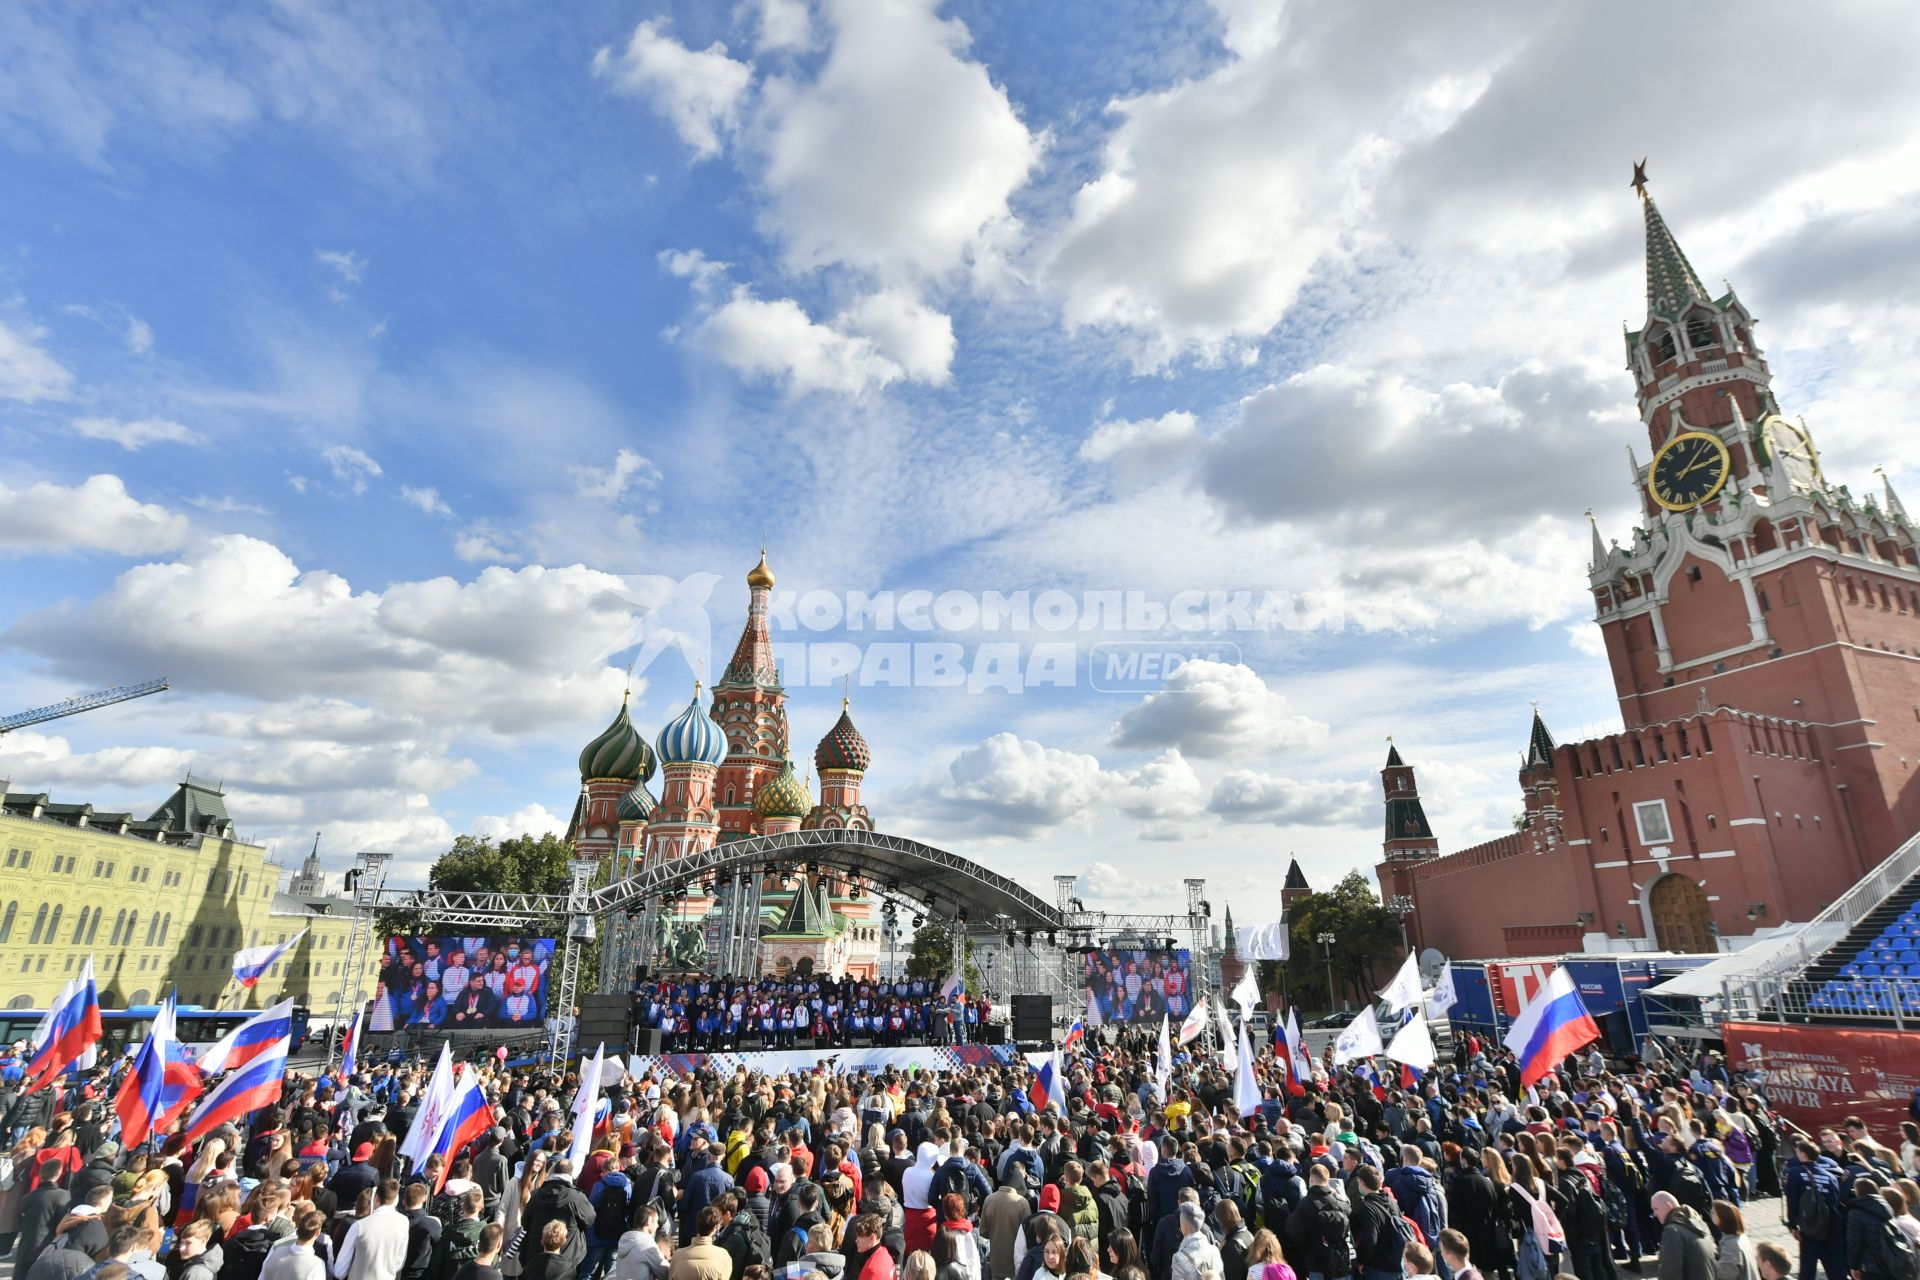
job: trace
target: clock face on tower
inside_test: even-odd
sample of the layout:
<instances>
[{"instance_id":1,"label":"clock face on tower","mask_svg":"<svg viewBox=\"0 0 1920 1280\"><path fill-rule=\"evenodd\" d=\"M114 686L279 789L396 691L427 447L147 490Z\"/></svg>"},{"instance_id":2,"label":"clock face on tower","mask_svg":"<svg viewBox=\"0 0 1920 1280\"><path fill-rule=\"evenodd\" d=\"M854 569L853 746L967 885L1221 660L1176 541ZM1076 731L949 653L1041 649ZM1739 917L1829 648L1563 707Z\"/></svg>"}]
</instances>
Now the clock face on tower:
<instances>
[{"instance_id":1,"label":"clock face on tower","mask_svg":"<svg viewBox=\"0 0 1920 1280\"><path fill-rule=\"evenodd\" d=\"M1656 454L1649 470L1649 490L1655 501L1668 510L1682 511L1696 507L1714 497L1724 485L1730 473L1732 459L1724 444L1715 436L1706 432L1688 431L1671 438Z\"/></svg>"}]
</instances>

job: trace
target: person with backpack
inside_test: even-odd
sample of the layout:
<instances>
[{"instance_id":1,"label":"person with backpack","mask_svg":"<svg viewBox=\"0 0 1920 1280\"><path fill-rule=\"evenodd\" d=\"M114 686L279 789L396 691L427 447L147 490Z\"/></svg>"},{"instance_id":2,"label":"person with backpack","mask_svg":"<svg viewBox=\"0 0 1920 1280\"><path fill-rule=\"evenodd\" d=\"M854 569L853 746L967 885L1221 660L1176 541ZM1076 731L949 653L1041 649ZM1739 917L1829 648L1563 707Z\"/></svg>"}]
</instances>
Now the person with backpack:
<instances>
[{"instance_id":1,"label":"person with backpack","mask_svg":"<svg viewBox=\"0 0 1920 1280\"><path fill-rule=\"evenodd\" d=\"M1213 1214L1218 1249L1223 1263L1225 1280L1247 1280L1249 1265L1249 1254L1253 1245L1254 1236L1242 1216L1239 1204L1235 1200L1223 1198L1215 1207Z\"/></svg>"},{"instance_id":2,"label":"person with backpack","mask_svg":"<svg viewBox=\"0 0 1920 1280\"><path fill-rule=\"evenodd\" d=\"M1785 1193L1788 1224L1800 1246L1801 1257L1800 1280L1815 1280L1824 1267L1827 1280L1849 1280L1844 1219L1847 1203L1841 1199L1842 1172L1838 1164L1822 1152L1814 1141L1804 1136L1794 1142L1794 1157L1786 1166Z\"/></svg>"},{"instance_id":3,"label":"person with backpack","mask_svg":"<svg viewBox=\"0 0 1920 1280\"><path fill-rule=\"evenodd\" d=\"M1845 1243L1847 1264L1853 1275L1864 1280L1920 1280L1920 1259L1910 1238L1894 1222L1895 1214L1889 1202L1881 1195L1879 1183L1862 1176L1853 1183L1853 1197L1845 1215Z\"/></svg>"},{"instance_id":4,"label":"person with backpack","mask_svg":"<svg viewBox=\"0 0 1920 1280\"><path fill-rule=\"evenodd\" d=\"M484 1225L482 1217L485 1193L478 1184L470 1186L455 1198L453 1221L444 1225L435 1257L431 1280L452 1280L463 1265L477 1257L480 1252L480 1239Z\"/></svg>"},{"instance_id":5,"label":"person with backpack","mask_svg":"<svg viewBox=\"0 0 1920 1280\"><path fill-rule=\"evenodd\" d=\"M626 1170L626 1162L617 1152L607 1156L599 1177L587 1194L596 1214L579 1280L595 1280L610 1263L620 1238L625 1232L632 1210L633 1183Z\"/></svg>"},{"instance_id":6,"label":"person with backpack","mask_svg":"<svg viewBox=\"0 0 1920 1280\"><path fill-rule=\"evenodd\" d=\"M1408 1143L1400 1148L1401 1163L1386 1174L1384 1181L1387 1189L1398 1203L1402 1213L1413 1221L1425 1242L1433 1242L1447 1225L1446 1205L1438 1179L1423 1166L1421 1149Z\"/></svg>"},{"instance_id":7,"label":"person with backpack","mask_svg":"<svg viewBox=\"0 0 1920 1280\"><path fill-rule=\"evenodd\" d=\"M769 1238L757 1215L749 1205L746 1193L737 1188L716 1200L726 1220L714 1242L726 1250L733 1261L732 1280L742 1280L748 1267L771 1267L772 1252Z\"/></svg>"},{"instance_id":8,"label":"person with backpack","mask_svg":"<svg viewBox=\"0 0 1920 1280\"><path fill-rule=\"evenodd\" d=\"M1067 1223L1073 1238L1097 1243L1099 1238L1100 1214L1093 1193L1084 1185L1084 1169L1078 1160L1070 1160L1064 1165L1058 1187L1060 1195L1059 1213Z\"/></svg>"},{"instance_id":9,"label":"person with backpack","mask_svg":"<svg viewBox=\"0 0 1920 1280\"><path fill-rule=\"evenodd\" d=\"M1405 1247L1411 1238L1411 1231L1398 1203L1384 1188L1384 1177L1379 1169L1371 1165L1361 1165L1353 1175L1353 1190L1358 1194L1351 1213L1353 1244L1359 1274L1366 1280L1402 1280Z\"/></svg>"},{"instance_id":10,"label":"person with backpack","mask_svg":"<svg viewBox=\"0 0 1920 1280\"><path fill-rule=\"evenodd\" d=\"M1354 1245L1347 1201L1336 1191L1332 1177L1324 1165L1314 1164L1310 1170L1307 1189L1300 1203L1288 1216L1286 1237L1290 1247L1290 1256L1299 1260L1307 1280L1339 1280L1352 1274L1354 1267Z\"/></svg>"},{"instance_id":11,"label":"person with backpack","mask_svg":"<svg viewBox=\"0 0 1920 1280\"><path fill-rule=\"evenodd\" d=\"M1584 1169L1575 1166L1571 1152L1563 1147L1555 1152L1555 1185L1566 1208L1563 1223L1570 1263L1579 1280L1615 1280L1614 1262L1607 1243L1608 1222L1603 1200L1595 1191L1594 1180Z\"/></svg>"}]
</instances>

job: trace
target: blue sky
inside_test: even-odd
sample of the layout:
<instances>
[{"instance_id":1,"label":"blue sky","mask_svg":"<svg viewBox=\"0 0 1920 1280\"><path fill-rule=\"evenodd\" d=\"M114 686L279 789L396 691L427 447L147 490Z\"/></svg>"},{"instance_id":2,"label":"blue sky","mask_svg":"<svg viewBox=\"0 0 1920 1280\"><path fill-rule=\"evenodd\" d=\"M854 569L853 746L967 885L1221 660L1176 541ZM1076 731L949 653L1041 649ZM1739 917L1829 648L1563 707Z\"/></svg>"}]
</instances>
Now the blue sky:
<instances>
[{"instance_id":1,"label":"blue sky","mask_svg":"<svg viewBox=\"0 0 1920 1280\"><path fill-rule=\"evenodd\" d=\"M1877 462L1912 488L1917 195L1915 27L1902 9L1757 7L1738 26L1662 12L1660 33L1615 14L1465 6L1381 18L1339 3L935 4L928 0L747 0L739 4L112 6L13 5L0 12L0 191L0 699L12 707L167 673L172 693L7 738L0 764L15 786L146 809L188 768L226 778L242 828L292 856L318 831L334 868L359 847L392 847L415 872L457 833L547 827L572 803L575 753L617 707L625 663L675 587L701 596L724 661L763 537L784 592L1030 593L1227 591L1340 604L1338 628L1222 632L1233 657L1124 693L1087 687L1091 643L1192 638L1102 629L992 636L970 625L885 639L953 644L976 666L990 642L1079 644L1073 688L857 687L878 825L965 850L1036 885L1069 871L1102 903L1174 902L1173 850L1250 919L1274 909L1288 851L1323 883L1378 852L1377 772L1389 732L1414 764L1446 847L1497 835L1517 802L1512 776L1533 699L1564 738L1615 716L1584 593L1588 507L1611 538L1631 527L1624 446L1642 442L1616 332L1644 312L1631 162L1648 154L1655 195L1704 278L1731 277L1756 313L1781 396L1858 493ZM685 703L695 671L674 649L636 674L641 721L655 728ZM805 755L837 713L838 680L806 684L789 664L796 754ZM1713 128L1672 128L1666 93L1686 82ZM866 647L879 637L831 624L780 639ZM1792 67L1792 92L1753 94L1753 67Z\"/></svg>"}]
</instances>

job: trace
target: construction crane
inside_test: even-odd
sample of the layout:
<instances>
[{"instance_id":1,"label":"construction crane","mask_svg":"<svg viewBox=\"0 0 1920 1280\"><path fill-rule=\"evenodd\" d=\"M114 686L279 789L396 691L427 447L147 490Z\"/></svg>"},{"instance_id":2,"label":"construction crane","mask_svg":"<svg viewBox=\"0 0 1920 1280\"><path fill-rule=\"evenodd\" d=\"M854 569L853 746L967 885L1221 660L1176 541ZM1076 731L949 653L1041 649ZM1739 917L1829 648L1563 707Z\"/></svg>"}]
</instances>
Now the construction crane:
<instances>
[{"instance_id":1,"label":"construction crane","mask_svg":"<svg viewBox=\"0 0 1920 1280\"><path fill-rule=\"evenodd\" d=\"M11 731L161 692L170 688L169 680L165 677L141 683L114 687L78 696L45 706L26 710L0 717L0 736Z\"/></svg>"}]
</instances>

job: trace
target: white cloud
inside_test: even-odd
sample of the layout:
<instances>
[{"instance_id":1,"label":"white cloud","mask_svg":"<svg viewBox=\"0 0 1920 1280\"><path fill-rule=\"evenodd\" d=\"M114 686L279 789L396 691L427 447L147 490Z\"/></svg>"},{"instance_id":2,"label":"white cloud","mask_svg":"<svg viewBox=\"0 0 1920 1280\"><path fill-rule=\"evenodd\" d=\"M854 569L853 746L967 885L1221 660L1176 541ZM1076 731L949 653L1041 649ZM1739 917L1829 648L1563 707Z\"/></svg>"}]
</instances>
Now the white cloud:
<instances>
[{"instance_id":1,"label":"white cloud","mask_svg":"<svg viewBox=\"0 0 1920 1280\"><path fill-rule=\"evenodd\" d=\"M74 432L85 438L110 441L129 451L136 451L150 444L162 443L195 444L203 443L203 437L177 421L161 418L125 420L99 417L83 417L71 423Z\"/></svg>"},{"instance_id":2,"label":"white cloud","mask_svg":"<svg viewBox=\"0 0 1920 1280\"><path fill-rule=\"evenodd\" d=\"M611 82L620 93L645 100L671 123L683 141L702 159L719 153L723 138L737 130L740 110L751 85L753 66L729 58L725 44L717 41L704 50L693 51L662 31L660 22L649 20L638 23L624 51L617 54L609 47L600 48L592 62L593 73Z\"/></svg>"},{"instance_id":3,"label":"white cloud","mask_svg":"<svg viewBox=\"0 0 1920 1280\"><path fill-rule=\"evenodd\" d=\"M130 354L143 355L150 351L154 342L153 330L147 322L120 306L111 306L104 310L83 304L68 304L62 308L64 313L86 319L108 332L119 335Z\"/></svg>"},{"instance_id":4,"label":"white cloud","mask_svg":"<svg viewBox=\"0 0 1920 1280\"><path fill-rule=\"evenodd\" d=\"M755 0L756 18L756 48L761 52L802 51L812 48L815 38L807 0Z\"/></svg>"},{"instance_id":5,"label":"white cloud","mask_svg":"<svg viewBox=\"0 0 1920 1280\"><path fill-rule=\"evenodd\" d=\"M535 836L563 834L567 824L566 820L554 814L538 802L528 804L507 815L484 815L474 818L470 826L471 834L499 840L531 834Z\"/></svg>"},{"instance_id":6,"label":"white cloud","mask_svg":"<svg viewBox=\"0 0 1920 1280\"><path fill-rule=\"evenodd\" d=\"M1237 769L1223 776L1214 787L1208 806L1213 813L1230 822L1306 826L1352 826L1365 824L1377 816L1379 800L1374 788L1365 783L1334 780L1300 780Z\"/></svg>"},{"instance_id":7,"label":"white cloud","mask_svg":"<svg viewBox=\"0 0 1920 1280\"><path fill-rule=\"evenodd\" d=\"M472 563L517 564L526 558L508 548L509 536L492 522L483 521L470 526L455 537L453 547L455 555L461 560Z\"/></svg>"},{"instance_id":8,"label":"white cloud","mask_svg":"<svg viewBox=\"0 0 1920 1280\"><path fill-rule=\"evenodd\" d=\"M1193 454L1201 438L1195 415L1185 411L1171 411L1157 418L1126 421L1109 421L1099 424L1080 446L1077 455L1086 462L1107 465L1129 480L1148 480L1178 474Z\"/></svg>"},{"instance_id":9,"label":"white cloud","mask_svg":"<svg viewBox=\"0 0 1920 1280\"><path fill-rule=\"evenodd\" d=\"M356 446L334 445L323 450L322 455L337 481L356 494L364 493L371 479L381 476L383 471L378 462Z\"/></svg>"},{"instance_id":10,"label":"white cloud","mask_svg":"<svg viewBox=\"0 0 1920 1280\"><path fill-rule=\"evenodd\" d=\"M656 256L663 268L678 278L688 279L696 292L707 292L726 276L730 264L710 259L699 249L685 250L663 250Z\"/></svg>"},{"instance_id":11,"label":"white cloud","mask_svg":"<svg viewBox=\"0 0 1920 1280\"><path fill-rule=\"evenodd\" d=\"M617 705L620 675L603 660L632 634L635 610L623 579L584 568L487 568L465 583L449 578L394 582L381 591L356 591L345 579L324 570L303 572L281 549L256 538L229 534L196 545L176 560L130 567L96 598L27 612L8 631L10 643L36 655L61 676L110 683L129 670L163 670L201 695L269 700L344 699L415 719L444 733L466 728L514 735L553 725L581 727L604 722L610 704Z\"/></svg>"},{"instance_id":12,"label":"white cloud","mask_svg":"<svg viewBox=\"0 0 1920 1280\"><path fill-rule=\"evenodd\" d=\"M1161 893L1161 887L1127 875L1111 862L1094 861L1076 878L1075 890L1082 899L1097 901L1136 901L1156 897Z\"/></svg>"},{"instance_id":13,"label":"white cloud","mask_svg":"<svg viewBox=\"0 0 1920 1280\"><path fill-rule=\"evenodd\" d=\"M401 500L428 515L450 517L454 512L441 496L436 487L417 487L410 485L402 485L400 492Z\"/></svg>"},{"instance_id":14,"label":"white cloud","mask_svg":"<svg viewBox=\"0 0 1920 1280\"><path fill-rule=\"evenodd\" d=\"M334 273L342 283L356 285L362 282L367 260L361 255L351 250L315 250L315 259Z\"/></svg>"},{"instance_id":15,"label":"white cloud","mask_svg":"<svg viewBox=\"0 0 1920 1280\"><path fill-rule=\"evenodd\" d=\"M182 547L192 534L189 519L156 504L141 503L130 497L120 477L102 473L89 478L76 487L44 481L13 490L0 481L0 555L95 550L138 556Z\"/></svg>"},{"instance_id":16,"label":"white cloud","mask_svg":"<svg viewBox=\"0 0 1920 1280\"><path fill-rule=\"evenodd\" d=\"M696 334L697 345L741 373L784 382L794 392L826 391L852 395L899 380L904 372L898 364L882 355L872 338L848 334L812 320L795 300L784 298L769 301L756 298L742 285L726 303L704 318Z\"/></svg>"},{"instance_id":17,"label":"white cloud","mask_svg":"<svg viewBox=\"0 0 1920 1280\"><path fill-rule=\"evenodd\" d=\"M1092 755L1048 747L1003 731L957 754L942 772L918 787L914 803L925 805L958 828L999 836L1031 836L1067 823L1086 823L1100 799L1111 791L1112 781Z\"/></svg>"},{"instance_id":18,"label":"white cloud","mask_svg":"<svg viewBox=\"0 0 1920 1280\"><path fill-rule=\"evenodd\" d=\"M139 317L128 315L124 338L130 352L137 354L144 354L151 350L154 342L154 335L151 326Z\"/></svg>"},{"instance_id":19,"label":"white cloud","mask_svg":"<svg viewBox=\"0 0 1920 1280\"><path fill-rule=\"evenodd\" d=\"M622 448L617 451L611 467L601 468L572 467L576 493L582 498L597 502L618 502L633 488L654 489L662 478L660 470L648 459L631 449Z\"/></svg>"},{"instance_id":20,"label":"white cloud","mask_svg":"<svg viewBox=\"0 0 1920 1280\"><path fill-rule=\"evenodd\" d=\"M894 289L875 293L859 300L840 317L838 328L871 338L881 353L898 365L907 379L943 386L948 382L956 342L950 317L925 305L908 290Z\"/></svg>"},{"instance_id":21,"label":"white cloud","mask_svg":"<svg viewBox=\"0 0 1920 1280\"><path fill-rule=\"evenodd\" d=\"M1265 754L1311 746L1324 741L1328 726L1293 711L1286 697L1269 688L1252 669L1242 664L1201 660L1185 663L1166 680L1163 688L1123 714L1113 727L1113 742L1122 747L1172 746L1189 755L1205 759Z\"/></svg>"},{"instance_id":22,"label":"white cloud","mask_svg":"<svg viewBox=\"0 0 1920 1280\"><path fill-rule=\"evenodd\" d=\"M46 331L30 322L14 328L0 319L0 397L28 403L69 398L73 375L39 344Z\"/></svg>"},{"instance_id":23,"label":"white cloud","mask_svg":"<svg viewBox=\"0 0 1920 1280\"><path fill-rule=\"evenodd\" d=\"M764 224L785 245L788 264L801 271L837 263L892 277L908 274L941 274L995 253L1014 228L1009 199L1025 183L1040 158L1043 142L1022 123L1003 89L993 83L984 66L963 56L971 39L963 22L936 16L936 0L832 0L823 7L833 42L825 63L813 81L779 77L765 84L756 138L764 164L759 176L769 199Z\"/></svg>"},{"instance_id":24,"label":"white cloud","mask_svg":"<svg viewBox=\"0 0 1920 1280\"><path fill-rule=\"evenodd\" d=\"M242 501L231 496L214 497L209 495L198 495L187 499L188 503L198 509L214 514L240 514L262 516L269 514L264 506Z\"/></svg>"}]
</instances>

